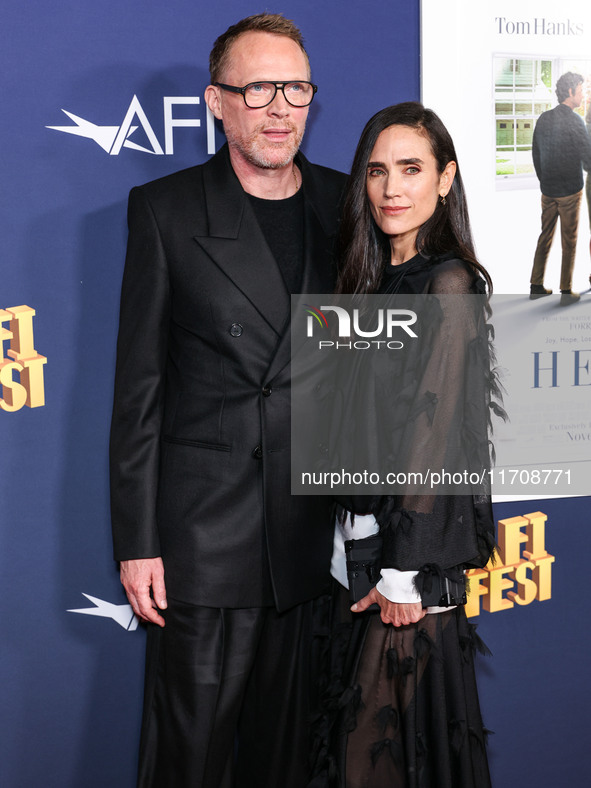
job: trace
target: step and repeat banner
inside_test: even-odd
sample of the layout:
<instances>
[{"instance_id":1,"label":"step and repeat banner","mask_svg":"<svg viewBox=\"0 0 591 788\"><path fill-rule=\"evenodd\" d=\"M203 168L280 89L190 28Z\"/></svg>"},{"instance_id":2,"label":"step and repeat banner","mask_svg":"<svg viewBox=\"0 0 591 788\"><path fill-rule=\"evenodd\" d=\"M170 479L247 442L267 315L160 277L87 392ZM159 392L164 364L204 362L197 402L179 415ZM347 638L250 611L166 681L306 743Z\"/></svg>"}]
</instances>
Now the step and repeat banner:
<instances>
[{"instance_id":1,"label":"step and repeat banner","mask_svg":"<svg viewBox=\"0 0 591 788\"><path fill-rule=\"evenodd\" d=\"M203 95L208 79L208 55L214 39L235 21L262 8L240 0L214 4L184 0L99 0L79 3L6 0L4 4L0 78L4 108L2 130L0 328L0 555L3 596L0 784L9 788L130 788L134 785L141 705L145 633L126 602L111 555L107 453L120 287L126 242L126 201L130 187L205 160L223 144L223 134L206 112ZM484 716L491 731L491 764L496 785L581 785L582 760L580 744L588 723L580 616L589 498L542 499L549 485L527 499L498 501L500 559L473 577L469 614L495 657L478 661ZM424 100L444 117L456 137L473 207L485 188L497 196L494 138L494 57L529 58L561 62L551 35L530 41L495 32L495 17L513 18L505 8L471 21L468 3L451 3L443 21L435 3L415 0L315 3L310 0L288 0L276 9L301 25L319 92L311 109L303 150L312 161L348 171L360 131L371 114L388 104L420 98L420 16L424 31L440 25L437 45L423 38ZM494 279L519 272L519 287L499 292L527 293L524 227L508 207L513 220L490 218L476 226L479 250ZM552 419L564 441L569 430L579 450L591 438L588 415L579 397L569 413ZM590 51L590 24L573 10L571 39ZM490 53L477 44L489 22L493 29ZM588 382L584 356L578 358L579 387ZM515 189L509 195L524 205L534 193ZM553 367L552 355L539 359L538 371ZM431 60L436 59L440 91L429 88L436 79ZM535 243L536 225L528 225L528 244ZM552 371L538 379L552 389ZM564 6L551 20L567 22ZM559 396L544 407L560 408Z\"/></svg>"}]
</instances>

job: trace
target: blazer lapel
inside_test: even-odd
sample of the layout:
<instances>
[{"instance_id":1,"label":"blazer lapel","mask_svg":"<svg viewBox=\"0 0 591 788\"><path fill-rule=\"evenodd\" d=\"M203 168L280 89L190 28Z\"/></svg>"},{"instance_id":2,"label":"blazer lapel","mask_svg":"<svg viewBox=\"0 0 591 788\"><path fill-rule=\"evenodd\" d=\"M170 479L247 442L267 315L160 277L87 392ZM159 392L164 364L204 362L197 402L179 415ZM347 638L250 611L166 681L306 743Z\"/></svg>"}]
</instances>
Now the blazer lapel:
<instances>
[{"instance_id":1,"label":"blazer lapel","mask_svg":"<svg viewBox=\"0 0 591 788\"><path fill-rule=\"evenodd\" d=\"M279 268L266 242L247 197L231 167L226 145L208 163L203 169L204 189L206 202L207 228L194 236L195 240L251 302L278 335L284 334L290 311L289 297Z\"/></svg>"}]
</instances>

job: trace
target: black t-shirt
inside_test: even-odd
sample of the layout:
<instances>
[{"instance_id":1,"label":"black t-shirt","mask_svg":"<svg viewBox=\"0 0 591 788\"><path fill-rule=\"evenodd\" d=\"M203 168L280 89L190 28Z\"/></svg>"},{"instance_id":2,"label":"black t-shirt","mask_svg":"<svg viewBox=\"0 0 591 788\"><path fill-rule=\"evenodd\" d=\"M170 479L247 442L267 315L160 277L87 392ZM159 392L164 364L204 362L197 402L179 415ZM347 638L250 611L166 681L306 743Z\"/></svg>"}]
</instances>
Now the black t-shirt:
<instances>
[{"instance_id":1,"label":"black t-shirt","mask_svg":"<svg viewBox=\"0 0 591 788\"><path fill-rule=\"evenodd\" d=\"M296 293L300 292L303 271L304 249L304 207L303 192L301 188L291 197L279 200L262 199L252 195L248 196L259 224L271 251L277 262L289 293Z\"/></svg>"}]
</instances>

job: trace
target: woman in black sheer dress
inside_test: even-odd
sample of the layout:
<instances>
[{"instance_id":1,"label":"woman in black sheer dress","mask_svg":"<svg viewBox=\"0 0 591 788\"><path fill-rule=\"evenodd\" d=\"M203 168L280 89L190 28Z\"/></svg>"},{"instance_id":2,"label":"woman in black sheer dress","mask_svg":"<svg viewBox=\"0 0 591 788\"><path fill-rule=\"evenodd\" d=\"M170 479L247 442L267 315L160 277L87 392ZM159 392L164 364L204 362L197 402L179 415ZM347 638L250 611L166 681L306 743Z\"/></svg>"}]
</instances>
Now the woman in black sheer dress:
<instances>
[{"instance_id":1,"label":"woman in black sheer dress","mask_svg":"<svg viewBox=\"0 0 591 788\"><path fill-rule=\"evenodd\" d=\"M476 494L429 494L404 488L397 494L371 499L343 498L336 526L332 574L341 584L335 583L323 705L315 722L315 773L311 785L344 788L486 788L490 785L485 740L474 675L473 652L480 643L461 605L424 606L425 591L447 578L462 577L463 569L485 565L494 549L494 527L490 498L480 489ZM337 293L421 294L438 300L439 326L416 359L416 368L404 371L415 382L399 445L405 447L407 463L427 467L433 458L443 454L459 433L475 436L485 467L488 459L487 423L494 377L490 372L486 323L486 291L492 287L489 275L475 257L462 182L453 143L440 118L417 102L408 102L381 110L366 124L357 149L350 178L340 236L341 264ZM381 580L349 610L343 541L363 538L379 532L383 540ZM406 407L393 395L392 408ZM364 612L372 604L380 606L378 612ZM467 391L467 379L473 380L473 391Z\"/></svg>"}]
</instances>

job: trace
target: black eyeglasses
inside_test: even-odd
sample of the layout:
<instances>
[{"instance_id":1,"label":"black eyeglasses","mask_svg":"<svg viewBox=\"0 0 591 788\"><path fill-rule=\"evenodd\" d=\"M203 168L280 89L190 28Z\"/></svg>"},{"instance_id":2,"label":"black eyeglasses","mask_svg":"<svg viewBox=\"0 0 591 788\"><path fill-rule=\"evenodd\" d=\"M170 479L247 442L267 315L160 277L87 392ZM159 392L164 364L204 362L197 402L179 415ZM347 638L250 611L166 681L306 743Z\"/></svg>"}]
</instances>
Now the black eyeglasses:
<instances>
[{"instance_id":1,"label":"black eyeglasses","mask_svg":"<svg viewBox=\"0 0 591 788\"><path fill-rule=\"evenodd\" d=\"M281 90L287 102L292 106L302 108L310 105L318 88L316 84L306 81L276 82L252 82L243 87L238 87L216 82L215 85L225 90L236 93L241 94L247 107L252 108L261 108L271 104L277 94L277 90Z\"/></svg>"}]
</instances>

